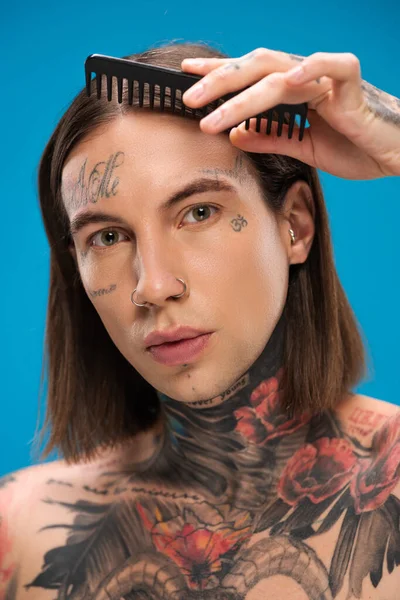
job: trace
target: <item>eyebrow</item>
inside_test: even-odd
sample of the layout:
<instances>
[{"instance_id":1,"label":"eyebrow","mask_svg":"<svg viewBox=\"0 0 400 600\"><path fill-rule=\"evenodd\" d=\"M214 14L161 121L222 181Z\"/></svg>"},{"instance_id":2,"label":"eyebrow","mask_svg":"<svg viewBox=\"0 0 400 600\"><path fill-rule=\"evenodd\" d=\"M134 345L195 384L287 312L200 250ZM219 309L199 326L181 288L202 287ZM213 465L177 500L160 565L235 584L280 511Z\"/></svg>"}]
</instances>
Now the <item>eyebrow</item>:
<instances>
[{"instance_id":1,"label":"eyebrow","mask_svg":"<svg viewBox=\"0 0 400 600\"><path fill-rule=\"evenodd\" d=\"M183 188L174 193L162 204L158 208L159 214L164 214L169 211L172 207L181 202L192 195L199 194L211 191L227 191L237 193L237 188L226 181L219 179L212 179L203 177L195 180L190 183ZM73 217L70 223L70 234L74 236L85 227L94 223L102 223L110 221L123 225L125 224L125 220L119 216L105 212L94 212L86 210Z\"/></svg>"}]
</instances>

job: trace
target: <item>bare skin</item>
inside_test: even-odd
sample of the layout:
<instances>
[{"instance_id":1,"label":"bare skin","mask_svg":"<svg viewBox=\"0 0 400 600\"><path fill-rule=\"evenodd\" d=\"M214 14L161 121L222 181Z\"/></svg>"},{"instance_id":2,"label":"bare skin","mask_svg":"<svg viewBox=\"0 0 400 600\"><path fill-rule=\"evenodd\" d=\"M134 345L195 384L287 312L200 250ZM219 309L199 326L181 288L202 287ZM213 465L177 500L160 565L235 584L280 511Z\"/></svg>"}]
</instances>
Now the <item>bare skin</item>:
<instances>
[{"instance_id":1,"label":"bare skin","mask_svg":"<svg viewBox=\"0 0 400 600\"><path fill-rule=\"evenodd\" d=\"M245 598L251 600L288 597L294 600L330 597L316 594L324 573L329 573L329 566L343 536L343 522L359 517L357 534L361 544L350 542L357 555L348 570L353 573L353 598L395 600L399 583L399 568L395 566L391 574L387 572L385 555L383 575L376 588L372 583L368 570L382 560L385 551L377 536L390 539L390 524L379 525L386 504L400 501L400 486L396 484L385 502L373 510L350 517L348 512L358 496L350 494L352 501L335 524L322 533L303 539L296 537L294 529L286 533L274 532L268 521L273 511L274 526L279 527L287 517L279 518L278 503L283 501L277 485L269 492L269 507L263 514L266 527L246 538L246 530L256 517L246 520L246 510L234 506L234 497L224 503L219 497L212 501L209 492L171 484L167 475L156 482L150 471L147 478L136 473L146 461L157 454L157 436L150 434L137 441L139 451L135 456L126 448L120 452L105 453L95 464L68 466L61 461L25 469L0 480L2 503L14 496L14 522L19 523L11 532L4 520L0 528L1 542L6 551L2 557L3 575L2 600L49 600L62 597L59 577L65 570L70 572L70 583L87 598L102 597L83 591L86 585L98 591L118 575L121 586L125 576L129 588L133 590L135 554L141 547L144 552L148 533L156 546L171 540L161 551L146 554L149 574L156 555L161 556L182 575L183 598ZM399 415L398 407L366 396L347 397L338 407L336 417L340 418L343 437L353 430L354 419L375 422L375 427L357 435L351 434L352 448L360 453L360 447L371 448L362 452L371 467L377 454L384 452L383 445L371 449L372 440L379 430L377 424L393 423ZM245 595L223 595L222 590L234 575L221 576L223 565L238 570L241 560L257 546L264 550L267 561L252 559L258 570L251 587ZM273 557L279 553L297 558L291 562L287 559L287 570L276 568ZM326 513L317 517L309 510L308 521L316 531L327 521ZM342 471L337 461L326 479L329 488ZM348 581L332 597L344 600L349 597ZM153 585L151 594L136 597L159 598L153 574ZM50 587L51 571L57 582L58 594ZM208 532L210 543L204 547L200 541ZM308 557L309 578L298 575L308 571L303 557ZM355 584L364 573L360 594ZM344 485L340 494L344 496L352 483ZM284 445L301 430L285 437ZM257 513L258 521L265 505L261 504ZM122 594L115 596L109 590L110 598L126 597ZM129 471L122 471L128 458ZM332 516L333 502L326 510ZM374 483L378 484L379 474L375 472ZM157 518L154 512L157 506L161 512ZM232 554L222 552L228 545ZM162 565L159 561L157 568L160 575ZM131 561L130 571L123 569ZM90 528L84 527L85 522L92 523ZM366 541L371 552L365 552ZM162 515L163 525L157 525ZM209 469L218 468L215 462ZM346 553L342 543L342 557Z\"/></svg>"},{"instance_id":2,"label":"bare skin","mask_svg":"<svg viewBox=\"0 0 400 600\"><path fill-rule=\"evenodd\" d=\"M15 473L2 481L1 500L4 516L1 526L3 600L70 598L101 599L262 600L266 598L395 600L399 585L400 451L400 409L384 402L354 394L338 400L337 408L316 418L306 413L289 419L280 409L283 335L282 318L287 293L289 265L306 261L314 235L313 208L308 186L297 182L287 193L284 217L277 218L267 209L250 167L224 137L203 136L194 123L145 113L113 123L95 137L80 144L70 157L63 174L63 197L73 233L73 252L86 291L114 343L130 363L158 392L168 419L168 428L157 427L115 451L105 451L96 463L68 466L61 461ZM214 339L198 359L172 366L158 364L142 343L148 332L182 323L214 330ZM196 197L187 196L163 214L156 209L169 197L189 184ZM116 216L95 224L82 221L84 211L98 215L106 211ZM188 282L189 294L177 301L172 298L182 287L176 276ZM144 307L134 307L129 298L136 287L138 301L149 303ZM288 227L292 227L297 240L292 245Z\"/></svg>"},{"instance_id":3,"label":"bare skin","mask_svg":"<svg viewBox=\"0 0 400 600\"><path fill-rule=\"evenodd\" d=\"M121 218L123 223L112 220L90 224L73 235L74 246L71 250L76 258L83 285L114 342L125 357L156 389L181 401L188 402L220 396L260 355L277 323L286 301L288 266L305 261L312 243L314 228L310 190L304 182L297 182L288 193L285 216L278 220L266 206L249 164L224 136L208 136L199 131L197 123L166 115L142 114L115 122L94 139L80 144L68 160L63 172L63 196L73 230L84 212L108 212ZM156 363L144 346L144 337L154 329L168 329L181 324L216 332L207 350L208 358L198 365L167 367ZM170 195L200 178L210 191L198 192L170 208L169 213L161 214L156 210ZM188 301L180 309L171 297L182 292L182 285L175 277L182 277L189 285ZM136 302L151 304L152 310L134 307L129 298L136 287ZM254 315L266 314L263 330ZM295 232L298 243L291 245L289 227ZM248 293L256 284L260 293L249 297ZM94 247L88 245L87 238L95 234ZM96 291L112 289L111 293L93 295ZM210 288L214 292L210 311ZM228 255L232 266L225 268ZM236 300L226 305L228 297ZM243 353L243 343L250 347ZM259 272L266 274L260 281Z\"/></svg>"}]
</instances>

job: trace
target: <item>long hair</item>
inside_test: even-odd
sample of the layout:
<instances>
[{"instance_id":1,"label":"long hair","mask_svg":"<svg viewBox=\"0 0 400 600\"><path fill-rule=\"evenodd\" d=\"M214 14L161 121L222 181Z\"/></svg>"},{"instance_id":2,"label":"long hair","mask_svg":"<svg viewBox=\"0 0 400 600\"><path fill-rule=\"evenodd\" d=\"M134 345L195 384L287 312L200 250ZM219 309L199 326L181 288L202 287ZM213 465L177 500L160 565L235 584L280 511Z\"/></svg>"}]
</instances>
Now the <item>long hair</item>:
<instances>
[{"instance_id":1,"label":"long hair","mask_svg":"<svg viewBox=\"0 0 400 600\"><path fill-rule=\"evenodd\" d=\"M162 413L156 392L123 356L112 341L83 287L76 264L69 250L70 243L69 224L61 193L61 179L63 167L71 150L99 127L132 110L139 110L136 95L131 106L125 101L128 90L124 88L124 102L118 105L115 90L111 103L104 97L95 99L95 84L92 84L92 96L88 97L84 88L80 91L58 123L45 148L39 164L38 187L41 212L50 248L50 281L39 402L43 394L43 383L47 380L45 420L37 443L41 445L48 430L50 435L40 458L45 458L55 449L59 449L68 465L96 458L100 447L114 447L153 427ZM288 156L244 152L255 167L266 203L277 215L282 208L286 192L295 181L303 180L310 186L315 207L315 236L307 260L302 264L291 265L286 306L286 334L284 346L284 371L282 386L286 391L284 409L297 413L307 410L315 413L331 408L366 375L365 349L356 319L342 287L335 268L327 212L317 170ZM179 69L182 59L197 56L227 58L226 54L203 43L171 43L123 58ZM145 90L145 106L149 93ZM180 97L176 108L180 110Z\"/></svg>"}]
</instances>

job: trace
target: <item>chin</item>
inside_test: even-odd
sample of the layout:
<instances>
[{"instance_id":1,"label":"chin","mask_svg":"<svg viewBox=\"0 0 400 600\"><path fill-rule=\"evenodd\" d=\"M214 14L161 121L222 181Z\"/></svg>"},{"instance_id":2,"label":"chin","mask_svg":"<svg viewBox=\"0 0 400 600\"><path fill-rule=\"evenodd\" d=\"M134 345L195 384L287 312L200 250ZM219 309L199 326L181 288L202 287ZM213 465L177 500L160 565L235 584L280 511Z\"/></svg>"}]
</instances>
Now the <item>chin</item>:
<instances>
[{"instance_id":1,"label":"chin","mask_svg":"<svg viewBox=\"0 0 400 600\"><path fill-rule=\"evenodd\" d=\"M216 405L222 403L228 396L227 392L233 389L237 384L241 373L234 373L229 377L221 378L221 374L220 369L218 374L206 373L200 369L196 372L191 372L189 379L187 373L179 383L175 380L170 386L165 386L165 380L156 388L169 397L177 401L187 405L196 404L199 406ZM240 379L241 383L240 387L244 387ZM206 383L207 381L213 383Z\"/></svg>"}]
</instances>

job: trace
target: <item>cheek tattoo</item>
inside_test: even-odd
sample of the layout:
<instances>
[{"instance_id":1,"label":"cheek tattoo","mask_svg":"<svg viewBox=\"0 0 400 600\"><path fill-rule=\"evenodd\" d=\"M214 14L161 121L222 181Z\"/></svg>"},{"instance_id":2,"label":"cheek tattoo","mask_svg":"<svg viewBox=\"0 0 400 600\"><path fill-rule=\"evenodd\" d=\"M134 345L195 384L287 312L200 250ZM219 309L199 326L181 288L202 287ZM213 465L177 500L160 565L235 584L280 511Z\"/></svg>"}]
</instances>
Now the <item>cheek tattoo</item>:
<instances>
[{"instance_id":1,"label":"cheek tattoo","mask_svg":"<svg viewBox=\"0 0 400 600\"><path fill-rule=\"evenodd\" d=\"M103 288L98 290L92 291L89 292L91 297L103 296L101 295L103 295L112 293L117 287L117 285L116 284L112 284L106 289Z\"/></svg>"},{"instance_id":2,"label":"cheek tattoo","mask_svg":"<svg viewBox=\"0 0 400 600\"><path fill-rule=\"evenodd\" d=\"M232 228L235 232L236 231L240 232L242 228L247 226L248 223L245 218L240 215L238 215L237 218L236 218L231 221Z\"/></svg>"},{"instance_id":3,"label":"cheek tattoo","mask_svg":"<svg viewBox=\"0 0 400 600\"><path fill-rule=\"evenodd\" d=\"M86 179L86 172L87 158L81 167L77 181L70 188L68 185L68 192L63 185L63 195L71 208L76 209L86 205L90 202L95 203L101 198L108 197L116 195L116 188L119 182L119 178L115 176L114 171L124 163L124 152L117 152L109 156L108 161L98 161Z\"/></svg>"}]
</instances>

